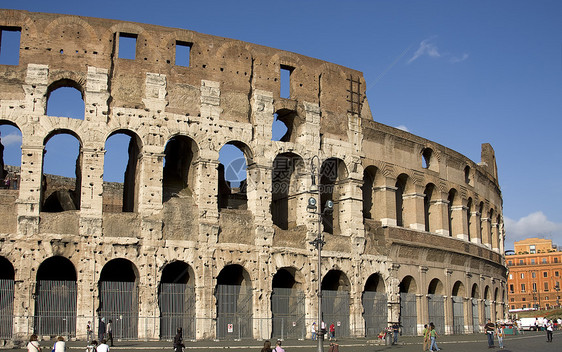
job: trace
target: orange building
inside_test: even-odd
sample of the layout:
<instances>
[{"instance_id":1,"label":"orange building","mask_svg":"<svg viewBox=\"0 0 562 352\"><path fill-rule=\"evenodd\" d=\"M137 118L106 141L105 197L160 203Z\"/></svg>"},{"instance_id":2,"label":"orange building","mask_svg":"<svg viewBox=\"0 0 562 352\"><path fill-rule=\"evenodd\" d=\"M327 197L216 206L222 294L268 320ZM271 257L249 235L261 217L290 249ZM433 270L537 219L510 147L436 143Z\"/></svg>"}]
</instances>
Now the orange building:
<instances>
[{"instance_id":1,"label":"orange building","mask_svg":"<svg viewBox=\"0 0 562 352\"><path fill-rule=\"evenodd\" d=\"M506 255L506 259L508 270L508 304L510 310L529 308L546 309L554 307L559 307L561 302L560 295L562 268L562 252L552 245L552 240L541 239L537 238L529 238L514 243L514 254Z\"/></svg>"}]
</instances>

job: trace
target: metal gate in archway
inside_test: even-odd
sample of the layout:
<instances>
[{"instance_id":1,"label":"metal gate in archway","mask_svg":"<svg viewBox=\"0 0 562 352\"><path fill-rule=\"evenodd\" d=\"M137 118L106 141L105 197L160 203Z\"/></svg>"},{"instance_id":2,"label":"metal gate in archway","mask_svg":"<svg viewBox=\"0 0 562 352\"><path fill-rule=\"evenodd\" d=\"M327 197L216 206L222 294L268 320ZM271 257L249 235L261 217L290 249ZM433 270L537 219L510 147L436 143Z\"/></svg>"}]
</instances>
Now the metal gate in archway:
<instances>
[{"instance_id":1,"label":"metal gate in archway","mask_svg":"<svg viewBox=\"0 0 562 352\"><path fill-rule=\"evenodd\" d=\"M217 296L217 338L222 339L234 339L253 338L252 329L253 325L252 320L252 289L249 287L243 287L239 285L217 285L216 298Z\"/></svg>"},{"instance_id":2,"label":"metal gate in archway","mask_svg":"<svg viewBox=\"0 0 562 352\"><path fill-rule=\"evenodd\" d=\"M417 310L416 295L408 293L400 293L400 323L402 327L402 335L417 335Z\"/></svg>"},{"instance_id":3,"label":"metal gate in archway","mask_svg":"<svg viewBox=\"0 0 562 352\"><path fill-rule=\"evenodd\" d=\"M478 299L471 299L472 309L473 330L474 333L479 333L480 331L479 317L478 304Z\"/></svg>"},{"instance_id":4,"label":"metal gate in archway","mask_svg":"<svg viewBox=\"0 0 562 352\"><path fill-rule=\"evenodd\" d=\"M271 300L272 318L272 329L273 333L272 337L283 339L291 338L294 339L304 339L306 335L305 316L305 296L303 291L290 288L273 288Z\"/></svg>"},{"instance_id":5,"label":"metal gate in archway","mask_svg":"<svg viewBox=\"0 0 562 352\"><path fill-rule=\"evenodd\" d=\"M102 281L100 285L100 311L99 309L100 318L104 317L107 324L112 319L113 339L136 339L138 336L138 288L135 282L124 282Z\"/></svg>"},{"instance_id":6,"label":"metal gate in archway","mask_svg":"<svg viewBox=\"0 0 562 352\"><path fill-rule=\"evenodd\" d=\"M485 317L486 323L488 319L491 319L491 302L489 300L485 300L484 304L485 308Z\"/></svg>"},{"instance_id":7,"label":"metal gate in archway","mask_svg":"<svg viewBox=\"0 0 562 352\"><path fill-rule=\"evenodd\" d=\"M336 333L336 337L346 337L350 336L349 313L349 304L350 300L348 291L344 291L322 290L322 307L323 319L327 327L332 323L335 325Z\"/></svg>"},{"instance_id":8,"label":"metal gate in archway","mask_svg":"<svg viewBox=\"0 0 562 352\"><path fill-rule=\"evenodd\" d=\"M196 326L195 313L195 288L189 287L184 283L161 283L159 292L160 320L160 339L172 339L175 335L178 328L181 327L183 331L183 337L186 339L195 339Z\"/></svg>"},{"instance_id":9,"label":"metal gate in archway","mask_svg":"<svg viewBox=\"0 0 562 352\"><path fill-rule=\"evenodd\" d=\"M67 336L76 336L76 310L77 304L76 285L76 281L56 280L38 280L36 288L36 302L34 322L34 333L38 335L49 335L54 336L58 335Z\"/></svg>"},{"instance_id":10,"label":"metal gate in archway","mask_svg":"<svg viewBox=\"0 0 562 352\"><path fill-rule=\"evenodd\" d=\"M454 296L452 297L453 311L453 334L463 334L465 330L464 323L464 303L463 305L464 300L462 297Z\"/></svg>"},{"instance_id":11,"label":"metal gate in archway","mask_svg":"<svg viewBox=\"0 0 562 352\"><path fill-rule=\"evenodd\" d=\"M14 280L4 279L0 279L0 339L11 339L13 332L13 321L14 287Z\"/></svg>"},{"instance_id":12,"label":"metal gate in archway","mask_svg":"<svg viewBox=\"0 0 562 352\"><path fill-rule=\"evenodd\" d=\"M378 336L381 331L388 326L388 304L387 295L383 293L371 291L365 291L363 294L363 306L364 312L363 316L365 321L365 329L366 337Z\"/></svg>"},{"instance_id":13,"label":"metal gate in archway","mask_svg":"<svg viewBox=\"0 0 562 352\"><path fill-rule=\"evenodd\" d=\"M442 295L428 294L428 313L429 321L434 323L436 330L438 334L444 334L445 321L444 302L444 298Z\"/></svg>"}]
</instances>

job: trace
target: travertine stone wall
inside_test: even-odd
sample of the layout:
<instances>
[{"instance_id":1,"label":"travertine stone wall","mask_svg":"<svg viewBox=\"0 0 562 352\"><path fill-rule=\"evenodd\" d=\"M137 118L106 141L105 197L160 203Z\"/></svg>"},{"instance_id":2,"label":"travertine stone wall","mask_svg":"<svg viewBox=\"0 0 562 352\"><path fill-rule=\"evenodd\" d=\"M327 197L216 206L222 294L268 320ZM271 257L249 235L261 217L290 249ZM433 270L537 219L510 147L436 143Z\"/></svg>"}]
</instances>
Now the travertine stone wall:
<instances>
[{"instance_id":1,"label":"travertine stone wall","mask_svg":"<svg viewBox=\"0 0 562 352\"><path fill-rule=\"evenodd\" d=\"M217 319L215 289L220 271L233 264L243 267L253 290L252 306L254 338L270 338L272 278L281 268L290 268L304 293L307 324L317 318L317 252L310 242L317 236L318 216L307 211L307 199L319 196L311 190L312 176L337 164L331 182L335 199L334 232L325 226L322 272L338 271L347 279L350 298L350 335L362 336L366 333L361 296L370 275L378 275L388 296L388 322L400 320L400 282L413 279L418 301L418 332L428 319L426 294L431 280L439 279L446 301L445 331L453 333L453 314L449 306L454 287L464 287L457 294L465 299L465 332L473 332L472 311L468 306L470 297L479 300L481 324L485 316L484 301L493 302L493 316L500 318L504 311L506 272L503 254L504 237L501 194L494 152L489 144L482 145L482 160L478 163L432 141L373 121L365 93L365 81L361 72L302 55L187 30L100 19L0 9L0 27L22 30L18 65L0 65L0 122L16 126L22 133L21 183L19 191L0 191L2 209L10 213L0 219L0 256L7 259L15 270L14 338L22 338L33 329L34 301L38 269L44 261L56 255L68 259L77 271L77 326L81 327L96 314L99 303L99 277L105 265L114 258L126 259L135 267L139 292L138 338L159 339L158 287L165 266L180 260L192 269L196 297L195 316L197 320L195 339L215 339ZM43 153L47 139L58 133L69 133L79 140L78 211L44 212ZM132 211L118 213L103 211L105 141L119 131L131 136L139 153L127 178L131 191ZM219 151L227 142L241 148L248 166L244 209L219 208ZM301 164L291 177L287 228L274 223L271 213L275 158L284 153ZM184 189L174 190L164 185L167 142L180 137L191 144L192 157ZM85 104L84 120L45 115L49 93L64 85L80 90ZM119 33L137 36L135 60L119 58ZM284 116L291 135L282 141L272 141L274 114ZM175 48L177 41L190 44L189 67L175 65ZM290 67L290 98L280 98L280 70ZM77 328L78 338L85 338L83 329Z\"/></svg>"}]
</instances>

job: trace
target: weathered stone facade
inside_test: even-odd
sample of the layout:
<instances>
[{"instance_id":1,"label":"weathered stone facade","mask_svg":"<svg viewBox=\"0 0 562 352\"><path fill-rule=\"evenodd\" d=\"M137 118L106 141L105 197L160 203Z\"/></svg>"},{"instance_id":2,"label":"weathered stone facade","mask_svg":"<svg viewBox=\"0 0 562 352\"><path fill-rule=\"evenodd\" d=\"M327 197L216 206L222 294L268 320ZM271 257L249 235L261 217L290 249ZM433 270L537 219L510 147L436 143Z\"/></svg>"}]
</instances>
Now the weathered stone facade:
<instances>
[{"instance_id":1,"label":"weathered stone facade","mask_svg":"<svg viewBox=\"0 0 562 352\"><path fill-rule=\"evenodd\" d=\"M216 288L225 275L224 284L252 288L249 315L252 321L248 337L269 338L272 334L272 293L276 287L301 289L304 295L303 314L306 326L317 319L317 251L309 242L317 236L317 216L306 210L314 171L320 172L321 202L333 198L336 208L324 224L323 281L326 290L348 292L349 326L340 335L362 336L370 333L364 313L364 292L387 293L386 322L401 320L400 293L415 294L415 333L432 318L427 295L440 295L443 299L443 325L446 333L475 331L485 316L503 317L507 271L504 265L502 203L494 152L489 144L482 145L482 162L478 164L450 149L420 137L373 121L365 93L366 84L361 72L297 54L187 30L100 19L0 9L0 27L21 30L19 65L0 65L0 120L20 129L23 137L20 190L2 190L0 204L5 215L0 221L0 270L14 273L1 278L14 280L13 338L20 338L36 328L38 274L49 276L40 266L53 257L74 269L76 285L76 337L85 338L85 324L100 312L102 281L118 281L120 265L111 266L112 275L102 273L114 259L131 266L138 295L137 338L161 338L159 289L167 266L181 261L195 296L193 339L221 337ZM81 142L74 190L66 206L55 212L46 212L47 184L42 182L43 149L49 137L59 133L70 133ZM105 140L117 132L131 136L130 157L123 189L122 213L104 201L103 169ZM64 85L80 90L85 104L84 120L45 115L49 93ZM226 143L242 149L247 163L247 177L237 194L224 180L217 156ZM119 38L136 37L135 59L119 59ZM189 66L175 65L175 49L179 44L190 48ZM280 98L280 69L290 72L290 98ZM274 115L288 126L287 136L272 142ZM453 298L462 297L462 320L455 323Z\"/></svg>"}]
</instances>

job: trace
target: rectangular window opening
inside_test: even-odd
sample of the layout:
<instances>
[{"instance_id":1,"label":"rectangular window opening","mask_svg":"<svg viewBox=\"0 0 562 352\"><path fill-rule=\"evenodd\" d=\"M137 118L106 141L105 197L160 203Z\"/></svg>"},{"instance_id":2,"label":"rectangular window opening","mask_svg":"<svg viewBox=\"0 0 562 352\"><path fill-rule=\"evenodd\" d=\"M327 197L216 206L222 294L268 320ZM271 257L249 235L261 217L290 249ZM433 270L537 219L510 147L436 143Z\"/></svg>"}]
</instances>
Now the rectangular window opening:
<instances>
[{"instance_id":1,"label":"rectangular window opening","mask_svg":"<svg viewBox=\"0 0 562 352\"><path fill-rule=\"evenodd\" d=\"M294 69L294 68L289 66L281 65L280 68L280 97L283 98L290 99L291 97L291 75Z\"/></svg>"},{"instance_id":2,"label":"rectangular window opening","mask_svg":"<svg viewBox=\"0 0 562 352\"><path fill-rule=\"evenodd\" d=\"M17 27L0 27L0 65L19 65L19 57L21 34L21 28Z\"/></svg>"},{"instance_id":3,"label":"rectangular window opening","mask_svg":"<svg viewBox=\"0 0 562 352\"><path fill-rule=\"evenodd\" d=\"M185 42L181 41L176 41L175 56L175 65L179 66L188 67L190 66L190 55L192 43Z\"/></svg>"},{"instance_id":4,"label":"rectangular window opening","mask_svg":"<svg viewBox=\"0 0 562 352\"><path fill-rule=\"evenodd\" d=\"M124 59L128 59L135 60L136 55L136 51L137 35L128 33L119 33L119 48L118 57Z\"/></svg>"}]
</instances>

